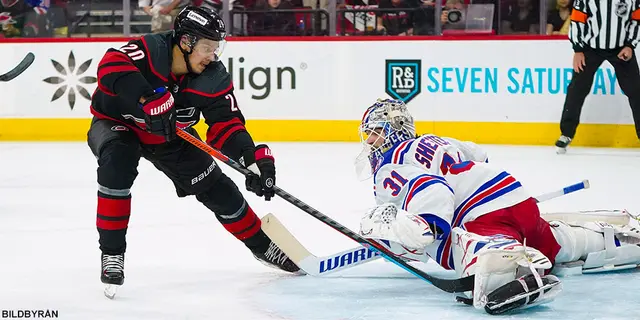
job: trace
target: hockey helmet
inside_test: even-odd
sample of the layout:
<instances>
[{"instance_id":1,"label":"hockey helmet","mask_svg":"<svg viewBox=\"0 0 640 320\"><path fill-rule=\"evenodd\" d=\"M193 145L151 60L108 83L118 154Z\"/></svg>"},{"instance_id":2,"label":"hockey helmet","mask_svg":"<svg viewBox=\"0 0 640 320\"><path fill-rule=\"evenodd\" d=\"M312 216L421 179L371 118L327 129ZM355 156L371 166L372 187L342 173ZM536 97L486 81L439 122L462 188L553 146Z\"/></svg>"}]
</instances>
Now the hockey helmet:
<instances>
[{"instance_id":1,"label":"hockey helmet","mask_svg":"<svg viewBox=\"0 0 640 320\"><path fill-rule=\"evenodd\" d=\"M400 100L388 99L378 99L375 103L366 110L363 116L359 129L360 140L363 146L363 150L356 159L356 167L360 178L367 178L378 170L381 165L384 158L384 154L395 145L403 141L417 137L413 118L404 102ZM368 166L362 164L368 162Z\"/></svg>"},{"instance_id":2,"label":"hockey helmet","mask_svg":"<svg viewBox=\"0 0 640 320\"><path fill-rule=\"evenodd\" d=\"M189 36L189 46L191 50L194 50L196 43L199 39L209 39L217 42L218 44L213 53L217 61L221 55L224 48L227 33L225 28L225 24L221 17L214 11L208 8L191 6L187 6L176 16L174 23L174 39L177 44L183 35ZM192 52L185 52L186 55Z\"/></svg>"}]
</instances>

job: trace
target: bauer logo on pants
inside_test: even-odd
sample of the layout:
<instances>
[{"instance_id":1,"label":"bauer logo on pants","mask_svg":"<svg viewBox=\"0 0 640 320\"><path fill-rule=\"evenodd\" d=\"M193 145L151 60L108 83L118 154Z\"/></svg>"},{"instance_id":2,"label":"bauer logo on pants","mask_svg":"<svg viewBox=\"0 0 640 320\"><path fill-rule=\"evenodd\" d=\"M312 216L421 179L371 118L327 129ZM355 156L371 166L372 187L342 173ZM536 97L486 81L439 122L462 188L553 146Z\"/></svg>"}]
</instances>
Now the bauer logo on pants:
<instances>
[{"instance_id":1,"label":"bauer logo on pants","mask_svg":"<svg viewBox=\"0 0 640 320\"><path fill-rule=\"evenodd\" d=\"M385 72L385 90L388 95L395 99L401 100L407 103L417 96L421 91L420 77L421 71L421 60L385 60L386 71Z\"/></svg>"}]
</instances>

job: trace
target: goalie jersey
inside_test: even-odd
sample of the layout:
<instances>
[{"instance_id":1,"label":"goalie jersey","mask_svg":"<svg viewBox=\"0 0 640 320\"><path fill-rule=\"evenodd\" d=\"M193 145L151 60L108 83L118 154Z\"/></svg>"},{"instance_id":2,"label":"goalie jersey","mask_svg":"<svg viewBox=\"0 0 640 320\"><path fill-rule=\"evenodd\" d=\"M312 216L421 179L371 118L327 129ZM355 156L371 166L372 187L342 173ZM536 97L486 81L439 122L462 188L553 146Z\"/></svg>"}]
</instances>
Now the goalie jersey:
<instances>
[{"instance_id":1,"label":"goalie jersey","mask_svg":"<svg viewBox=\"0 0 640 320\"><path fill-rule=\"evenodd\" d=\"M488 213L520 203L530 197L517 180L508 173L479 161L486 161L486 154L473 144L430 135L401 142L386 152L382 165L374 176L376 204L391 203L408 212L419 215L429 223L434 234L435 241L425 248L428 255L446 269L453 269L454 265L451 250L450 232L453 227L464 227L464 223Z\"/></svg>"}]
</instances>

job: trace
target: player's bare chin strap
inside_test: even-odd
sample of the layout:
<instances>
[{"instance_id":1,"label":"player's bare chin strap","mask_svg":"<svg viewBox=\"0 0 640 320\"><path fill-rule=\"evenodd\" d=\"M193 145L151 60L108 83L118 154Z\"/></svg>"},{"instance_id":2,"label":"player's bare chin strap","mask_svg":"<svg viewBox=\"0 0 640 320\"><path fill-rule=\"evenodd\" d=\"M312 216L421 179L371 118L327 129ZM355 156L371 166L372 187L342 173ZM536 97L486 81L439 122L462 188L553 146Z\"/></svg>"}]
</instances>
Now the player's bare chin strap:
<instances>
[{"instance_id":1,"label":"player's bare chin strap","mask_svg":"<svg viewBox=\"0 0 640 320\"><path fill-rule=\"evenodd\" d=\"M192 46L189 47L191 51L188 52L185 50L180 46L178 46L183 55L183 56L187 69L189 73L193 73L193 71L190 65L189 60L189 56L192 52L193 51Z\"/></svg>"}]
</instances>

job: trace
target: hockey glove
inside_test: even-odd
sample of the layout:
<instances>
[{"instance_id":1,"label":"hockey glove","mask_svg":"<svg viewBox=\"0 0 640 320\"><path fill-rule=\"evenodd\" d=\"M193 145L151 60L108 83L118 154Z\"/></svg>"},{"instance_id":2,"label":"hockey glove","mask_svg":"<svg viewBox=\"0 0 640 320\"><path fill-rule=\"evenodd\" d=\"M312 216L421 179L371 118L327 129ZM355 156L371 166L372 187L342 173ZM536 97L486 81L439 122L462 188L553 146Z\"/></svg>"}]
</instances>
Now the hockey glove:
<instances>
[{"instance_id":1,"label":"hockey glove","mask_svg":"<svg viewBox=\"0 0 640 320\"><path fill-rule=\"evenodd\" d=\"M247 168L253 171L259 171L260 175L252 174L247 175L245 182L247 190L252 192L260 197L264 196L266 201L269 201L276 194L273 188L275 185L275 169L274 158L270 150L267 145L262 144L255 147L255 152L247 151L243 156L244 162Z\"/></svg>"},{"instance_id":2,"label":"hockey glove","mask_svg":"<svg viewBox=\"0 0 640 320\"><path fill-rule=\"evenodd\" d=\"M174 107L174 98L168 90L164 92L157 92L144 97L145 101L141 106L145 114L146 131L156 135L164 136L167 141L175 140L176 136L176 111Z\"/></svg>"}]
</instances>

